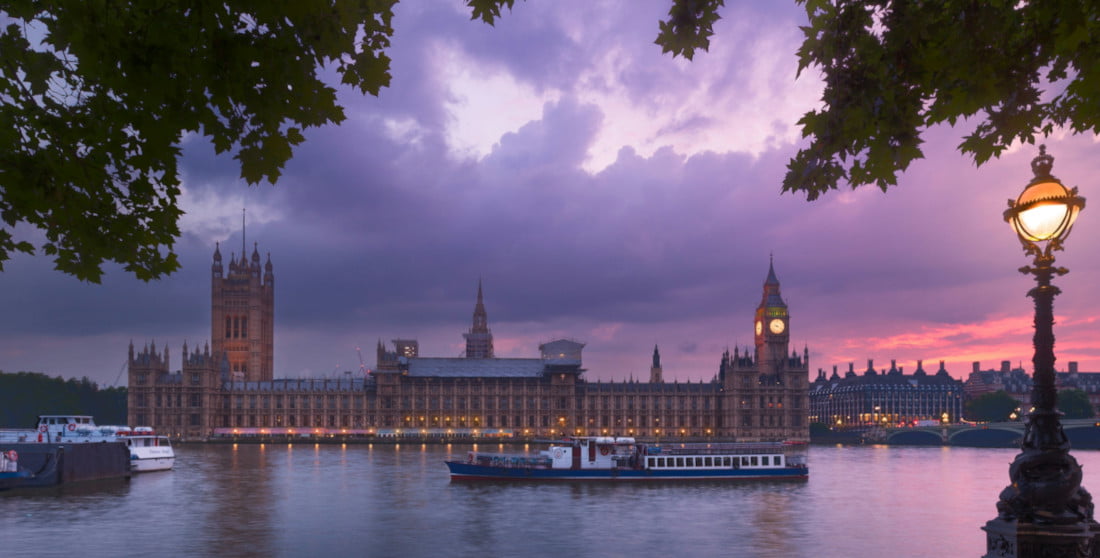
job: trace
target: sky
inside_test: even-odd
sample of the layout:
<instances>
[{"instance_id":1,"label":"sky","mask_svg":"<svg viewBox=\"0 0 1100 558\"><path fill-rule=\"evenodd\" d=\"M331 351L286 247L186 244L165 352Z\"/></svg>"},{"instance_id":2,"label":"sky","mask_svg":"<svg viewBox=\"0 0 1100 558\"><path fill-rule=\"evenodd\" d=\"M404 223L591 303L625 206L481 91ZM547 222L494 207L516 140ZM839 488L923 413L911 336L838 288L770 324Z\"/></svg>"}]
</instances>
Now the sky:
<instances>
[{"instance_id":1,"label":"sky","mask_svg":"<svg viewBox=\"0 0 1100 558\"><path fill-rule=\"evenodd\" d=\"M666 381L710 381L724 350L753 344L753 317L772 260L790 311L792 350L809 349L810 370L888 368L892 359L906 372L938 369L940 360L954 377L965 379L976 361L986 370L1005 360L1030 370L1033 304L1026 296L1034 281L1016 270L1030 262L1001 213L1029 181L1037 145L1018 145L980 168L957 150L968 123L926 131L923 160L914 163L887 194L873 187L838 189L813 202L779 191L788 160L805 144L797 120L820 105L821 81L812 69L795 78L804 12L795 2L741 1L724 6L709 50L690 61L666 55L653 43L668 0L520 2L492 27L473 20L460 1L400 2L393 23L392 84L375 97L339 89L348 119L338 126L309 129L277 185L247 186L230 156L216 156L206 137L183 137L182 234L175 247L183 267L169 278L145 284L111 265L98 286L55 272L49 258L17 255L0 271L0 370L92 379L102 386L124 385L128 344L168 346L175 371L182 344L206 343L210 334L209 272L216 241L226 257L254 244L275 266L275 377L331 377L360 369L358 346L372 368L376 342L414 337L423 356L450 357L462 354L480 280L497 357L537 357L539 344L563 337L584 342L585 378L606 381L647 380L653 347L659 345ZM1086 207L1057 261L1072 271L1054 282L1063 290L1055 300L1057 369L1078 361L1081 371L1100 371L1100 275L1098 210ZM1096 136L1057 131L1044 142L1055 159L1053 174L1093 199L1100 171ZM242 208L248 211L242 240Z\"/></svg>"}]
</instances>

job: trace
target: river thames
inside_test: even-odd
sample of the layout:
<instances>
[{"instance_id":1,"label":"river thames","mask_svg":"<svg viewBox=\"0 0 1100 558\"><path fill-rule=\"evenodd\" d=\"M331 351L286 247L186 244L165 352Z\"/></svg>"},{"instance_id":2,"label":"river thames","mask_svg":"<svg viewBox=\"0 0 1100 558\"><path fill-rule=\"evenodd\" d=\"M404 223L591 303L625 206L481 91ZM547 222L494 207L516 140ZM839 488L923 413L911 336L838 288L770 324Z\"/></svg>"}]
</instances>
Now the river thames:
<instances>
[{"instance_id":1,"label":"river thames","mask_svg":"<svg viewBox=\"0 0 1100 558\"><path fill-rule=\"evenodd\" d=\"M450 483L443 459L464 455L469 445L183 445L178 447L175 471L140 474L129 480L0 494L0 547L4 556L186 556L581 557L692 556L759 557L978 557L984 553L983 523L995 516L995 500L1008 481L1007 469L1018 450L923 447L811 447L809 481L605 484ZM1100 491L1100 451L1074 451L1085 470L1084 487Z\"/></svg>"}]
</instances>

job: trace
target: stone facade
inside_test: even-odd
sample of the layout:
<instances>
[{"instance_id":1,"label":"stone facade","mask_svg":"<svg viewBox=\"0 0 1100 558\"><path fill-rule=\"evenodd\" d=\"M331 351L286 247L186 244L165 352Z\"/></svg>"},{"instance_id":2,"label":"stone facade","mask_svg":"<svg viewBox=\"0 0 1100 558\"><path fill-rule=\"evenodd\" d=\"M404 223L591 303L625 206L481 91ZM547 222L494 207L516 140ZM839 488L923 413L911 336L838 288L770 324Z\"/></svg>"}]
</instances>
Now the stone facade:
<instances>
[{"instance_id":1,"label":"stone facade","mask_svg":"<svg viewBox=\"0 0 1100 558\"><path fill-rule=\"evenodd\" d=\"M204 438L212 435L361 436L500 436L529 438L568 435L615 435L654 439L685 438L747 441L778 440L808 441L808 353L788 353L790 316L780 294L774 268L770 266L763 297L755 316L756 346L752 351L737 349L722 356L717 376L700 382L664 382L656 348L649 382L590 382L583 377L582 344L565 338L540 345L538 358L494 358L480 284L465 355L461 358L421 357L416 340L394 340L391 349L378 342L376 367L367 374L339 379L274 379L253 373L253 360L239 370L228 343L187 352L180 371L170 372L167 348L161 355L153 344L136 353L131 345L129 364L129 423L148 426L177 437ZM252 265L235 264L239 279L260 287L260 307L269 307L270 262L263 281L258 281ZM220 340L232 324L225 293L214 301L212 334ZM259 371L271 360L271 343L260 343ZM216 251L214 277L216 294L220 278Z\"/></svg>"},{"instance_id":2,"label":"stone facade","mask_svg":"<svg viewBox=\"0 0 1100 558\"><path fill-rule=\"evenodd\" d=\"M1012 368L1010 361L1001 361L1000 369L981 370L980 362L973 362L972 371L964 385L968 401L985 394L1003 390L1018 401L1023 407L1030 406L1033 380L1032 375L1019 366ZM1083 372L1079 370L1078 362L1070 361L1066 371L1055 373L1056 388L1060 391L1066 389L1079 389L1085 392L1093 408L1100 407L1100 372Z\"/></svg>"},{"instance_id":3,"label":"stone facade","mask_svg":"<svg viewBox=\"0 0 1100 558\"><path fill-rule=\"evenodd\" d=\"M957 422L961 419L964 402L962 382L950 376L941 360L939 370L931 375L924 370L922 361L918 361L917 371L908 375L892 361L889 370L875 370L873 361L869 360L867 369L861 374L856 373L851 362L847 373L841 378L835 366L831 376L827 378L824 370L820 370L810 389L810 421L826 424L833 428L892 427L919 424L925 421L939 421Z\"/></svg>"},{"instance_id":4,"label":"stone facade","mask_svg":"<svg viewBox=\"0 0 1100 558\"><path fill-rule=\"evenodd\" d=\"M212 354L226 359L232 379L248 381L269 381L273 379L274 312L274 283L273 268L269 253L261 275L260 255L256 244L249 261L244 254L244 247L239 261L231 254L227 275L223 276L221 249L217 245L213 257L211 286L211 334Z\"/></svg>"}]
</instances>

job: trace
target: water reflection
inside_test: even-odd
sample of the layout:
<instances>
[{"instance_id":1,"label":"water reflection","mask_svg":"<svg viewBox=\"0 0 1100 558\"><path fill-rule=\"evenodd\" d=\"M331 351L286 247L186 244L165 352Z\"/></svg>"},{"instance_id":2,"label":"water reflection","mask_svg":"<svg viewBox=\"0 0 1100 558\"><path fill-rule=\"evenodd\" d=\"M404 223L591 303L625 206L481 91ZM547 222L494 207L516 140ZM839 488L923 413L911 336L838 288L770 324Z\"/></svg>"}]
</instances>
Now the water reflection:
<instances>
[{"instance_id":1,"label":"water reflection","mask_svg":"<svg viewBox=\"0 0 1100 558\"><path fill-rule=\"evenodd\" d=\"M649 482L634 484L584 483L450 482L443 460L465 454L470 446L289 444L285 445L179 445L175 471L139 475L127 482L82 484L59 489L0 493L0 535L6 556L122 556L173 555L202 556L398 556L402 557L556 555L575 557L690 555L827 557L860 555L917 556L978 556L985 550L981 525L995 515L995 499L1007 481L1007 466L1017 451L956 448L812 447L810 480L802 482ZM1100 452L1074 452L1084 466L1086 488L1100 489ZM137 532L145 537L119 536Z\"/></svg>"}]
</instances>

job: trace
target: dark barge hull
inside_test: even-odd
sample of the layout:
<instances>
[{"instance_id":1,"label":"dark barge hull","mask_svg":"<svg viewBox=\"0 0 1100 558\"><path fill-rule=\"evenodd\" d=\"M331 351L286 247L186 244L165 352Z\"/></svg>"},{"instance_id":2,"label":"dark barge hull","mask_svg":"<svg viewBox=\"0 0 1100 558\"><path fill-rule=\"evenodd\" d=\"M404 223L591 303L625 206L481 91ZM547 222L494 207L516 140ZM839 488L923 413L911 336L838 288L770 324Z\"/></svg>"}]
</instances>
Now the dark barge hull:
<instances>
[{"instance_id":1,"label":"dark barge hull","mask_svg":"<svg viewBox=\"0 0 1100 558\"><path fill-rule=\"evenodd\" d=\"M779 480L808 480L808 467L790 467L767 469L697 469L693 470L677 469L559 469L516 467L504 467L474 464L458 461L446 461L452 480L566 480L635 481L658 480L744 480L758 479Z\"/></svg>"},{"instance_id":2,"label":"dark barge hull","mask_svg":"<svg viewBox=\"0 0 1100 558\"><path fill-rule=\"evenodd\" d=\"M20 472L30 472L30 477L0 478L0 489L52 486L77 482L123 478L130 478L130 452L122 442L101 442L97 443L8 443L0 445L0 451L16 450Z\"/></svg>"}]
</instances>

